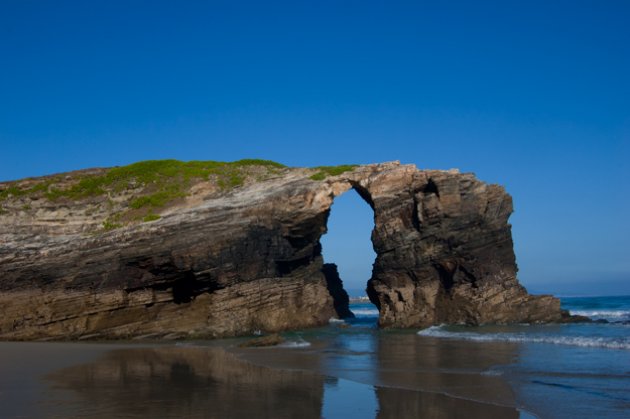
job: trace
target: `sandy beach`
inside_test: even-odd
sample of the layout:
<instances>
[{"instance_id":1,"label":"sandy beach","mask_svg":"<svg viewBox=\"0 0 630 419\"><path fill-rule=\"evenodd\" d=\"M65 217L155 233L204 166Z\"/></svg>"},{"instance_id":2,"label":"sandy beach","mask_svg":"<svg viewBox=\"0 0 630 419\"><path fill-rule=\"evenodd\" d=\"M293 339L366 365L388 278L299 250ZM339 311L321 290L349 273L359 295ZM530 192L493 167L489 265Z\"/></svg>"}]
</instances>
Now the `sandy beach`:
<instances>
[{"instance_id":1,"label":"sandy beach","mask_svg":"<svg viewBox=\"0 0 630 419\"><path fill-rule=\"evenodd\" d=\"M214 417L218 418L273 417L373 417L384 418L425 416L430 417L518 417L510 389L499 377L481 374L494 358L509 356L509 350L500 349L494 355L465 357L465 364L451 367L471 370L463 373L436 370L435 366L443 363L452 364L454 358L440 349L417 357L417 347L403 349L415 336L407 334L387 338L379 353L379 360L368 359L355 353L346 358L326 338L315 340L311 347L289 348L238 349L232 341L223 341L152 345L129 343L0 343L0 409L3 417L158 417Z\"/></svg>"}]
</instances>

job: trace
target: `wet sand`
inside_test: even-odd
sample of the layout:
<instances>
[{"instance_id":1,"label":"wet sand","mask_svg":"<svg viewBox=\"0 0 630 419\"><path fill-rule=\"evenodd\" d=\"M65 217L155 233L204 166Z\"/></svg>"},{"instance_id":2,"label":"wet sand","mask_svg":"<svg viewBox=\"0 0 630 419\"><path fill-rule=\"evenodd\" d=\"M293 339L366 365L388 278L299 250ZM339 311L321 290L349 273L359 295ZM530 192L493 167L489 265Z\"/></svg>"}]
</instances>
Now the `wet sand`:
<instances>
[{"instance_id":1,"label":"wet sand","mask_svg":"<svg viewBox=\"0 0 630 419\"><path fill-rule=\"evenodd\" d=\"M515 344L476 344L420 338L412 333L388 333L378 332L368 335L360 333L354 335L345 331L334 336L319 340L313 338L311 347L300 350L288 348L273 348L258 350L235 348L229 349L242 359L257 365L290 370L304 370L363 384L373 390L377 401L379 418L400 417L464 417L471 418L504 417L519 417L520 413L516 408L515 396L509 384L499 375L494 373L493 367L511 362L515 354Z\"/></svg>"},{"instance_id":2,"label":"wet sand","mask_svg":"<svg viewBox=\"0 0 630 419\"><path fill-rule=\"evenodd\" d=\"M146 345L118 343L0 343L0 417L198 417L221 418L317 418L321 417L366 418L401 418L405 417L456 418L519 417L511 390L499 377L486 374L486 369L494 363L511 359L510 348L503 346L489 352L486 344L483 351L471 349L471 344L444 346L442 342L415 338L410 334L376 334L369 344L360 334L342 333L312 340L314 345L304 348L239 349L230 341Z\"/></svg>"},{"instance_id":3,"label":"wet sand","mask_svg":"<svg viewBox=\"0 0 630 419\"><path fill-rule=\"evenodd\" d=\"M0 417L52 417L54 410L52 404L57 396L56 391L46 379L46 375L76 365L95 362L109 351L130 347L126 343L60 343L38 342L0 342Z\"/></svg>"}]
</instances>

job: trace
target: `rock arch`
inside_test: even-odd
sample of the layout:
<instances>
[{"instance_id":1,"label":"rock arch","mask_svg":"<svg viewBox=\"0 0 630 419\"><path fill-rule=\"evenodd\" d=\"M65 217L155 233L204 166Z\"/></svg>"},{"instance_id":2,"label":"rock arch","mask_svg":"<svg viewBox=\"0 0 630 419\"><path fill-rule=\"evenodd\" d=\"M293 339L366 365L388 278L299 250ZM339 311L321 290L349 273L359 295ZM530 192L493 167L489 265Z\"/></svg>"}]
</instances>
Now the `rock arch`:
<instances>
[{"instance_id":1,"label":"rock arch","mask_svg":"<svg viewBox=\"0 0 630 419\"><path fill-rule=\"evenodd\" d=\"M377 256L368 286L369 296L379 309L381 327L421 327L441 323L493 323L559 321L562 317L558 299L549 296L533 297L518 282L508 218L512 210L511 198L501 186L484 184L472 175L451 171L419 170L414 166L395 162L362 166L322 180L309 169L290 169L263 181L251 182L226 193L210 188L162 214L160 221L134 225L94 235L85 235L86 222L49 222L50 214L60 210L54 204L43 205L32 219L0 215L0 300L4 315L0 322L0 338L11 339L159 336L172 338L197 336L216 337L246 334L259 330L275 331L322 325L337 312L323 272L320 238L324 232L333 198L353 187L374 210L375 224L372 239ZM63 203L71 214L85 212L86 202Z\"/></svg>"},{"instance_id":2,"label":"rock arch","mask_svg":"<svg viewBox=\"0 0 630 419\"><path fill-rule=\"evenodd\" d=\"M511 198L501 186L487 184L477 180L473 174L462 174L457 171L419 170L413 167L394 164L388 164L366 177L358 173L347 177L348 185L355 189L374 211L375 227L372 236L373 246L377 254L371 279L368 282L368 296L379 309L379 325L383 327L422 327L444 323L470 324L561 321L559 301L551 296L530 296L517 280L517 269L511 234L511 225L507 222L513 210Z\"/></svg>"}]
</instances>

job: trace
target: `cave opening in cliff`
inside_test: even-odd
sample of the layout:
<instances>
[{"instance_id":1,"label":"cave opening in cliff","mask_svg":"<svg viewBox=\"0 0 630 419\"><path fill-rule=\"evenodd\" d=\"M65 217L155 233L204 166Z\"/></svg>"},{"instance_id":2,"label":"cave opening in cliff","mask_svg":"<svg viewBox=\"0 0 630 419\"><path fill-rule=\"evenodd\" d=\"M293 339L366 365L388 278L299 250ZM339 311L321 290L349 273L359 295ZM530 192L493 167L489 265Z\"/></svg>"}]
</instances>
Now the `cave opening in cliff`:
<instances>
[{"instance_id":1,"label":"cave opening in cliff","mask_svg":"<svg viewBox=\"0 0 630 419\"><path fill-rule=\"evenodd\" d=\"M378 309L367 300L366 287L368 281L371 277L373 264L376 256L372 245L371 234L374 227L374 213L366 198L362 196L354 188L335 198L331 208L327 224L327 232L321 239L323 257L325 263L335 263L344 287L350 297L351 302L350 309L357 318L378 318ZM329 265L326 269L332 269Z\"/></svg>"}]
</instances>

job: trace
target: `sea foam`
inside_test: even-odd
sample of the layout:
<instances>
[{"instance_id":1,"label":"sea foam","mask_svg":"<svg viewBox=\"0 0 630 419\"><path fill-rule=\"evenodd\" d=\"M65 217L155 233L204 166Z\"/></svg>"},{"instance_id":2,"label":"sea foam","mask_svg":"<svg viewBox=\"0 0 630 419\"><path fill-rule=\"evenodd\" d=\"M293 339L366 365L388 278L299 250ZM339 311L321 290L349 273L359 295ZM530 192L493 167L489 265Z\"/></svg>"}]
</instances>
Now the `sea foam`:
<instances>
[{"instance_id":1,"label":"sea foam","mask_svg":"<svg viewBox=\"0 0 630 419\"><path fill-rule=\"evenodd\" d=\"M380 312L376 309L353 309L351 308L352 313L356 316L359 317L378 317L379 313Z\"/></svg>"},{"instance_id":2,"label":"sea foam","mask_svg":"<svg viewBox=\"0 0 630 419\"><path fill-rule=\"evenodd\" d=\"M503 342L526 343L538 343L599 348L630 350L630 338L595 337L579 336L537 335L522 333L485 333L463 332L453 332L444 330L444 326L433 326L426 329L419 331L417 335L431 337L442 338L466 340L480 342Z\"/></svg>"},{"instance_id":3,"label":"sea foam","mask_svg":"<svg viewBox=\"0 0 630 419\"><path fill-rule=\"evenodd\" d=\"M588 317L594 319L594 320L603 319L611 321L623 321L630 320L630 311L626 310L570 310L571 315L579 315Z\"/></svg>"},{"instance_id":4,"label":"sea foam","mask_svg":"<svg viewBox=\"0 0 630 419\"><path fill-rule=\"evenodd\" d=\"M286 341L277 345L278 347L289 348L301 348L310 347L311 343L302 339L300 340L296 340Z\"/></svg>"}]
</instances>

